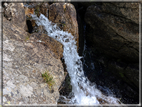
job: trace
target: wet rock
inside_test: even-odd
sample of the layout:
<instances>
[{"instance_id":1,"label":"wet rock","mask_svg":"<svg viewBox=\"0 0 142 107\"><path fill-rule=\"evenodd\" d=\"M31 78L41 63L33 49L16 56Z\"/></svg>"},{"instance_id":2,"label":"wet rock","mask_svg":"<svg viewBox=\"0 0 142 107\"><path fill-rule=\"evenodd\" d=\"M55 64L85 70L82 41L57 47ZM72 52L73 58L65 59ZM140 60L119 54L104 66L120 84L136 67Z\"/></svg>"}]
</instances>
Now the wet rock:
<instances>
[{"instance_id":1,"label":"wet rock","mask_svg":"<svg viewBox=\"0 0 142 107\"><path fill-rule=\"evenodd\" d=\"M116 62L115 60L113 61L109 59L105 58L105 56L100 56L93 52L92 53L92 49L87 47L88 51L87 49L88 52L85 57L85 63L84 68L85 74L91 82L95 82L97 84L97 88L106 95L114 95L118 98L121 98L121 101L125 104L138 104L139 102L139 84L138 84L139 82L138 77L137 79L139 72L138 66L137 64L133 64L129 65L123 62ZM112 93L107 93L110 92Z\"/></svg>"},{"instance_id":2,"label":"wet rock","mask_svg":"<svg viewBox=\"0 0 142 107\"><path fill-rule=\"evenodd\" d=\"M42 3L38 2L40 3L25 3L25 6L29 8L33 8L36 15L37 13L38 17L40 14L44 14L47 18L48 16L49 3L47 2L40 2Z\"/></svg>"},{"instance_id":3,"label":"wet rock","mask_svg":"<svg viewBox=\"0 0 142 107\"><path fill-rule=\"evenodd\" d=\"M139 99L138 97L139 93L138 91L139 87L139 22L139 4L137 3L94 3L93 5L89 4L85 5L87 9L85 15L85 20L87 24L86 29L86 38L87 48L89 51L90 52L86 52L85 60L87 65L85 68L88 73L87 74L92 82L93 81L94 81L100 85L109 87L110 89L115 90L119 89L119 91L114 92L117 96L121 95L123 103L138 103ZM95 67L94 71L90 68L92 68L92 63ZM126 87L131 87L129 88Z\"/></svg>"},{"instance_id":4,"label":"wet rock","mask_svg":"<svg viewBox=\"0 0 142 107\"><path fill-rule=\"evenodd\" d=\"M5 18L7 17L3 17L3 96L4 100L3 104L53 104L57 104L57 100L59 99L59 92L58 90L61 84L64 79L64 71L62 63L60 59L62 56L62 51L60 51L60 49L62 50L62 45L56 41L50 38L46 37L47 35L34 34L30 36L30 34L25 31L23 27L23 26L26 21L24 21L19 24L15 20L16 18L20 19L24 14L20 16L11 16L12 20L10 21ZM48 85L48 84L44 82L41 74L45 72L46 70L51 74L55 83L52 88L52 90L51 91ZM22 4L14 3L12 5L16 6L14 10ZM42 44L42 40L47 43L46 44ZM19 13L20 10L15 10ZM52 45L54 46L50 47L48 47Z\"/></svg>"},{"instance_id":5,"label":"wet rock","mask_svg":"<svg viewBox=\"0 0 142 107\"><path fill-rule=\"evenodd\" d=\"M132 3L121 3L121 4L117 3L118 5L119 6L109 3L103 3L100 5L93 5L88 7L85 15L85 19L87 24L89 24L90 28L89 27L87 33L88 31L87 38L88 44L92 45L92 43L95 48L99 48L100 51L110 57L117 58L118 58L126 62L135 62L135 63L139 61L139 24L138 26L139 18L139 7L138 3L130 4ZM123 7L119 7L123 4L123 5L127 5Z\"/></svg>"},{"instance_id":6,"label":"wet rock","mask_svg":"<svg viewBox=\"0 0 142 107\"><path fill-rule=\"evenodd\" d=\"M40 16L40 14L44 14L47 18L48 17L49 3L47 2L43 2L39 3L24 3L25 12L26 16L27 24L28 22L29 26L27 26L27 31L30 33L45 33L46 31L45 32L42 26L37 26L35 22L30 15L31 14L37 14L35 15Z\"/></svg>"},{"instance_id":7,"label":"wet rock","mask_svg":"<svg viewBox=\"0 0 142 107\"><path fill-rule=\"evenodd\" d=\"M49 3L42 3L40 6L40 12L46 16L47 17L48 17L49 7L50 7Z\"/></svg>"},{"instance_id":8,"label":"wet rock","mask_svg":"<svg viewBox=\"0 0 142 107\"><path fill-rule=\"evenodd\" d=\"M79 42L78 44L79 40L78 27L76 16L76 11L73 5L69 3L54 3L50 5L49 12L49 20L50 20L55 23L57 23L57 24L62 30L67 31L72 34L75 38L77 42L77 46L79 46Z\"/></svg>"}]
</instances>

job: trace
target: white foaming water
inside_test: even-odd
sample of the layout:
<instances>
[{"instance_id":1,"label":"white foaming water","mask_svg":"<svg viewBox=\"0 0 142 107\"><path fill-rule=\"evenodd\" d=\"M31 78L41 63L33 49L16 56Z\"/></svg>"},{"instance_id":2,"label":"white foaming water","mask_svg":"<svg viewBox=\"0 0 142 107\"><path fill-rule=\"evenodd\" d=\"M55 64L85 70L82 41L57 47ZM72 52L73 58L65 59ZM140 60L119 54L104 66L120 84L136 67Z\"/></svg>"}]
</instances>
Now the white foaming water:
<instances>
[{"instance_id":1,"label":"white foaming water","mask_svg":"<svg viewBox=\"0 0 142 107\"><path fill-rule=\"evenodd\" d=\"M119 100L118 99L111 96L106 96L101 93L95 86L96 85L90 85L90 83L88 79L84 76L83 66L82 65L81 58L78 54L77 52L77 48L75 39L71 34L71 33L66 32L62 30L55 24L48 20L45 16L41 14L39 18L35 15L32 15L33 18L38 26L42 25L47 32L48 36L49 36L55 39L61 43L63 44L64 48L63 55L65 63L67 67L67 70L71 79L72 91L73 95L72 98L66 103L73 104L84 104L82 105L88 104L94 105L92 104L99 104L101 103L97 100L99 99L101 99L104 101L108 103L106 104L119 104ZM66 99L65 96L64 98Z\"/></svg>"}]
</instances>

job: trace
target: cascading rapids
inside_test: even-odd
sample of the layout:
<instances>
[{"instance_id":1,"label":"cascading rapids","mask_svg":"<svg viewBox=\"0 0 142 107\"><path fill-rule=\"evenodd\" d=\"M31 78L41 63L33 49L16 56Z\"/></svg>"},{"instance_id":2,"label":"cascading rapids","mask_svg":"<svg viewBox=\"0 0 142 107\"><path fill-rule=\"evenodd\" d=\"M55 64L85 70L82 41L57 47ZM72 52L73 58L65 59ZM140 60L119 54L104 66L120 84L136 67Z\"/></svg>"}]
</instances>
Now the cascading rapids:
<instances>
[{"instance_id":1,"label":"cascading rapids","mask_svg":"<svg viewBox=\"0 0 142 107\"><path fill-rule=\"evenodd\" d=\"M50 21L42 14L39 17L39 19L36 15L32 15L33 18L38 26L42 25L47 32L48 36L49 36L55 39L61 43L63 44L64 48L63 55L65 63L67 67L67 70L71 79L72 90L73 96L68 103L71 104L99 104L99 101L96 99L100 98L105 101L109 103L107 104L119 104L119 103L118 99L115 98L110 96L106 96L102 94L99 90L95 88L95 85L90 85L90 83L88 79L84 76L83 66L82 65L81 58L78 54L77 52L77 48L75 39L71 34L71 33L66 32L62 30L55 24Z\"/></svg>"}]
</instances>

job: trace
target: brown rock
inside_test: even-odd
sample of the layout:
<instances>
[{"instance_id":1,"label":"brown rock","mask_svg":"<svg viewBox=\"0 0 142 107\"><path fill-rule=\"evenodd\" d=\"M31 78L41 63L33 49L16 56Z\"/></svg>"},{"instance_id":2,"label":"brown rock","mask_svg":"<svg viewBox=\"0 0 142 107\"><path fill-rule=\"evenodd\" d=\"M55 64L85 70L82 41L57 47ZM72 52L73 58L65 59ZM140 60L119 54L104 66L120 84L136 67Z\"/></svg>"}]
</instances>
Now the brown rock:
<instances>
[{"instance_id":1,"label":"brown rock","mask_svg":"<svg viewBox=\"0 0 142 107\"><path fill-rule=\"evenodd\" d=\"M40 12L46 16L47 17L48 17L48 13L49 5L48 3L42 3L40 6Z\"/></svg>"},{"instance_id":2,"label":"brown rock","mask_svg":"<svg viewBox=\"0 0 142 107\"><path fill-rule=\"evenodd\" d=\"M26 6L25 11L25 15L30 17L31 14L34 14L34 9L32 8L27 8Z\"/></svg>"},{"instance_id":3,"label":"brown rock","mask_svg":"<svg viewBox=\"0 0 142 107\"><path fill-rule=\"evenodd\" d=\"M55 56L54 54L55 58L60 59L63 57L63 45L59 42L45 34L39 33L33 33L32 35L31 33L30 39L31 41L34 37L34 39L39 40L40 40L39 43L41 40L41 44L42 44L47 48L49 48L53 53L54 51Z\"/></svg>"},{"instance_id":4,"label":"brown rock","mask_svg":"<svg viewBox=\"0 0 142 107\"><path fill-rule=\"evenodd\" d=\"M123 16L133 21L138 24L139 24L139 3L112 3L118 8L119 8L122 15Z\"/></svg>"},{"instance_id":5,"label":"brown rock","mask_svg":"<svg viewBox=\"0 0 142 107\"><path fill-rule=\"evenodd\" d=\"M35 20L33 20L30 14L37 14L35 15L40 16L40 14L42 14L46 16L47 17L48 17L48 13L49 5L50 4L46 3L42 2L44 3L23 3L25 4L25 8L26 20L30 23L32 24L28 27L30 27L29 29L32 28L32 32L31 30L30 33L45 33L46 31L41 27L43 26L37 26L35 22ZM28 32L28 28L27 29Z\"/></svg>"},{"instance_id":6,"label":"brown rock","mask_svg":"<svg viewBox=\"0 0 142 107\"><path fill-rule=\"evenodd\" d=\"M75 8L72 4L68 3L54 3L50 5L49 12L49 20L50 20L55 23L57 23L57 24L62 30L67 31L73 35L76 39L77 43L77 46L80 44L78 43L79 41L78 26L76 16L76 12Z\"/></svg>"},{"instance_id":7,"label":"brown rock","mask_svg":"<svg viewBox=\"0 0 142 107\"><path fill-rule=\"evenodd\" d=\"M25 7L29 9L34 9L35 14L39 15L38 16L42 13L43 14L47 17L48 15L49 3L47 2L38 2L40 3L34 2L36 3L32 2L30 3L24 3Z\"/></svg>"}]
</instances>

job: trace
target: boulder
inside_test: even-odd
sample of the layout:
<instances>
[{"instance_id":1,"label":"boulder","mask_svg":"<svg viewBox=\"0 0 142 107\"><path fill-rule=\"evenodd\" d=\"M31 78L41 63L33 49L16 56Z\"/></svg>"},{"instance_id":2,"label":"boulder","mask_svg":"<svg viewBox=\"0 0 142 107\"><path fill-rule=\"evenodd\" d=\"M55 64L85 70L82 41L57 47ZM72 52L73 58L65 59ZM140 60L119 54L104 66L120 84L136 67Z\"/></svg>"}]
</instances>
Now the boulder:
<instances>
[{"instance_id":1,"label":"boulder","mask_svg":"<svg viewBox=\"0 0 142 107\"><path fill-rule=\"evenodd\" d=\"M57 24L60 28L61 29L65 31L67 31L72 34L75 38L77 43L77 46L79 46L79 38L78 29L78 25L76 17L77 17L76 15L76 11L74 5L73 5L70 3L54 3L50 5L49 10L49 20L50 20L55 23L57 23Z\"/></svg>"},{"instance_id":2,"label":"boulder","mask_svg":"<svg viewBox=\"0 0 142 107\"><path fill-rule=\"evenodd\" d=\"M92 5L88 7L85 16L85 20L86 22L90 27L87 32L88 32L87 38L88 43L96 48L99 48L102 52L110 57L117 58L118 60L118 58L126 62L133 62L138 63L139 61L139 23L138 25L139 19L139 7L138 3L133 3L135 4L129 3L113 3L115 4L109 3L103 3L100 5Z\"/></svg>"},{"instance_id":3,"label":"boulder","mask_svg":"<svg viewBox=\"0 0 142 107\"><path fill-rule=\"evenodd\" d=\"M138 99L139 93L139 39L139 3L93 3L93 5L89 4L85 5L87 9L85 14L86 30L86 42L87 48L85 52L85 61L87 65L88 66L84 67L91 81L94 81L100 85L110 87L108 88L112 89L116 96L121 97L123 102L126 103L135 103L135 104L139 102L139 97Z\"/></svg>"},{"instance_id":4,"label":"boulder","mask_svg":"<svg viewBox=\"0 0 142 107\"><path fill-rule=\"evenodd\" d=\"M13 20L15 20L13 16L11 21L6 19L8 18L7 17L3 17L3 104L57 104L58 98L59 100L59 92L58 90L61 84L64 79L64 69L62 63L60 59L62 56L62 45L58 42L56 41L44 34L35 33L30 35L29 33L24 30L23 26L25 25L25 21L19 24ZM47 70L53 78L53 80L55 83L50 89L49 85L42 79L42 74L46 72ZM13 6L18 5L17 8L21 4L14 3L10 4ZM18 18L22 17L24 16L19 16ZM52 47L48 47L51 46L52 44Z\"/></svg>"}]
</instances>

